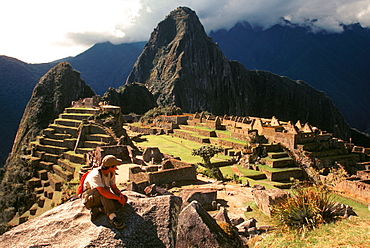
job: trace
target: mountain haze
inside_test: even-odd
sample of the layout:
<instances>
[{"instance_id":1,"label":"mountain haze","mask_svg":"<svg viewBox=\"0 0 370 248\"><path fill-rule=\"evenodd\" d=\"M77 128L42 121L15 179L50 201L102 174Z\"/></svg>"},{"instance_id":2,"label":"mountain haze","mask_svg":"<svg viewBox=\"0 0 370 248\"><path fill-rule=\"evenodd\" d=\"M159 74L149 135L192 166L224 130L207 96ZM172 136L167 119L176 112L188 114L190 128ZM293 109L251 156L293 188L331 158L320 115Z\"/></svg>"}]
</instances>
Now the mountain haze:
<instances>
[{"instance_id":1,"label":"mountain haze","mask_svg":"<svg viewBox=\"0 0 370 248\"><path fill-rule=\"evenodd\" d=\"M150 37L127 80L127 84L138 82L145 84L157 100L158 105L162 106L175 105L182 108L186 112L209 111L217 115L257 116L270 118L275 115L278 119L306 122L334 133L337 137L348 138L351 132L340 113L324 93L316 90L302 81L295 81L264 71L250 71L237 61L228 61L220 49L204 31L203 27L194 11L185 7L181 7L171 12L155 29Z\"/></svg>"}]
</instances>

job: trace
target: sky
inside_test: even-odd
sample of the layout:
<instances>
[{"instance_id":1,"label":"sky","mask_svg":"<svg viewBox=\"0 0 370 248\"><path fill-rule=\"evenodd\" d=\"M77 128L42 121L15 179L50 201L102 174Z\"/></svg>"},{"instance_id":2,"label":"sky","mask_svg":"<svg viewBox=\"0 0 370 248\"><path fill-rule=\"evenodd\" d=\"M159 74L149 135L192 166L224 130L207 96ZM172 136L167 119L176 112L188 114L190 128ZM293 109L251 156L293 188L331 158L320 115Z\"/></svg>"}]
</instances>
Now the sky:
<instances>
[{"instance_id":1,"label":"sky","mask_svg":"<svg viewBox=\"0 0 370 248\"><path fill-rule=\"evenodd\" d=\"M196 12L207 32L220 29L229 29L239 21L247 21L254 26L268 28L275 24L281 23L283 18L293 23L301 25L310 25L313 30L324 30L328 32L342 32L341 24L348 24L359 23L364 27L370 27L370 0L228 0L71 0L57 1L47 0L12 0L0 2L0 54L16 58L28 63L39 63L48 62L70 56L75 56L97 43L109 41L114 44L148 40L152 31L162 19L179 6L187 6Z\"/></svg>"}]
</instances>

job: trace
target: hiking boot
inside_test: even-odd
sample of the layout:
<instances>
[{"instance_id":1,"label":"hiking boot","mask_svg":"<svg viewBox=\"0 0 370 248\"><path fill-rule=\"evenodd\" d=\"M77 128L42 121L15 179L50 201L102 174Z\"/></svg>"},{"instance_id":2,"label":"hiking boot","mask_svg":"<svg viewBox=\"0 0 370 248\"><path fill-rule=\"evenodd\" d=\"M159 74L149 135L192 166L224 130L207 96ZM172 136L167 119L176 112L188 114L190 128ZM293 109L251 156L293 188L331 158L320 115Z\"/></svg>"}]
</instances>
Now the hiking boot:
<instances>
[{"instance_id":1,"label":"hiking boot","mask_svg":"<svg viewBox=\"0 0 370 248\"><path fill-rule=\"evenodd\" d=\"M92 209L91 207L90 213L91 217L91 221L93 221L97 219L103 212L101 208L97 207L93 207Z\"/></svg>"},{"instance_id":2,"label":"hiking boot","mask_svg":"<svg viewBox=\"0 0 370 248\"><path fill-rule=\"evenodd\" d=\"M110 222L113 226L114 228L119 229L124 229L126 226L123 222L116 217L115 217L111 220L110 221Z\"/></svg>"}]
</instances>

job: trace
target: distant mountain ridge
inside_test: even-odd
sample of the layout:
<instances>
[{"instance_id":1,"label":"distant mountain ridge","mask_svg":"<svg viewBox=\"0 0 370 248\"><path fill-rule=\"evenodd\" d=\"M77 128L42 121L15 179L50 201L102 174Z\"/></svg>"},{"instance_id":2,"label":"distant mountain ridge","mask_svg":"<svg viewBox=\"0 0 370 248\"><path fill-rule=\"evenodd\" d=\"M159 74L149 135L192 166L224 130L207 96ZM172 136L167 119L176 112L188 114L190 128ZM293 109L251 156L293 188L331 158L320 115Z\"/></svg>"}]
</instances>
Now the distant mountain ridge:
<instances>
[{"instance_id":1,"label":"distant mountain ridge","mask_svg":"<svg viewBox=\"0 0 370 248\"><path fill-rule=\"evenodd\" d=\"M370 132L370 30L363 28L358 24L343 26L344 31L340 33L328 33L324 32L312 33L309 29L288 23L284 26L277 25L265 30L251 28L249 23L239 23L229 30L219 30L210 34L229 60L237 60L249 69L256 69L265 70L297 80L302 80L309 84L316 89L324 91L333 101L350 125L362 131Z\"/></svg>"}]
</instances>

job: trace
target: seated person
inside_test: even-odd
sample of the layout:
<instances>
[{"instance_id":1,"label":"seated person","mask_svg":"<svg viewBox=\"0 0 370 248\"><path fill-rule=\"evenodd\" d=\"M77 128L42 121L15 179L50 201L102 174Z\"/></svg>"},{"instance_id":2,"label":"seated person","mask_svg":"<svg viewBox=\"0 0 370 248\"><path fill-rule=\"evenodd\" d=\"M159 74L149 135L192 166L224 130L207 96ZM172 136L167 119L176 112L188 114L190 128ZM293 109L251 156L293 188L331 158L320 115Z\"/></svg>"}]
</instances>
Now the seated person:
<instances>
[{"instance_id":1,"label":"seated person","mask_svg":"<svg viewBox=\"0 0 370 248\"><path fill-rule=\"evenodd\" d=\"M83 186L84 191L82 195L84 205L90 210L92 222L101 213L105 213L108 217L111 223L115 228L120 229L125 228L125 225L116 215L117 210L127 202L127 197L123 195L116 185L116 170L118 165L122 164L122 160L118 159L112 155L107 155L102 160L101 166L90 171L86 177Z\"/></svg>"}]
</instances>

